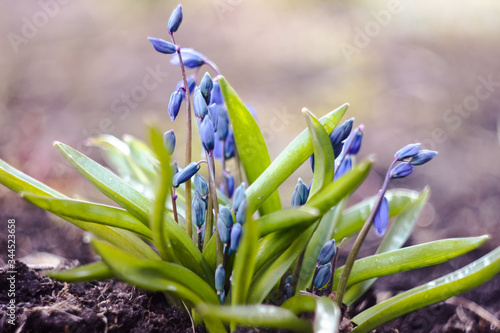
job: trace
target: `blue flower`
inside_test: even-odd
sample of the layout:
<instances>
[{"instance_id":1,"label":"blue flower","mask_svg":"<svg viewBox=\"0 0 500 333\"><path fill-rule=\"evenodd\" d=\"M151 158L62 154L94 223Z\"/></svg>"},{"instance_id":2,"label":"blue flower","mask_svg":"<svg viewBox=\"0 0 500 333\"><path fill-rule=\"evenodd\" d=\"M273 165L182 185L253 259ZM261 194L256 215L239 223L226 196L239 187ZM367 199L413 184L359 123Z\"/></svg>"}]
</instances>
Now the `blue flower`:
<instances>
[{"instance_id":1,"label":"blue flower","mask_svg":"<svg viewBox=\"0 0 500 333\"><path fill-rule=\"evenodd\" d=\"M173 122L176 118L178 114L183 100L185 96L185 92L181 89L177 89L179 90L174 91L171 96L169 101L168 108L168 113L171 118Z\"/></svg>"},{"instance_id":2,"label":"blue flower","mask_svg":"<svg viewBox=\"0 0 500 333\"><path fill-rule=\"evenodd\" d=\"M191 95L196 85L196 83L195 79L191 76L190 76L186 78L189 89ZM184 82L185 81L181 80L177 83L176 89L178 89L183 88L185 91L186 87L184 87Z\"/></svg>"},{"instance_id":3,"label":"blue flower","mask_svg":"<svg viewBox=\"0 0 500 333\"><path fill-rule=\"evenodd\" d=\"M246 185L243 181L237 188L234 194L232 209L236 211L238 208L241 202L241 201L246 200L246 198L245 189Z\"/></svg>"},{"instance_id":4,"label":"blue flower","mask_svg":"<svg viewBox=\"0 0 500 333\"><path fill-rule=\"evenodd\" d=\"M182 60L184 64L184 66L191 69L202 66L205 62L205 56L202 54L190 48L182 48L181 51ZM179 59L178 55L174 55L170 61L172 65L180 65Z\"/></svg>"},{"instance_id":5,"label":"blue flower","mask_svg":"<svg viewBox=\"0 0 500 333\"><path fill-rule=\"evenodd\" d=\"M247 213L248 205L246 198L246 196L240 203L236 212L236 217L235 215L236 221L237 223L242 224L245 222Z\"/></svg>"},{"instance_id":6,"label":"blue flower","mask_svg":"<svg viewBox=\"0 0 500 333\"><path fill-rule=\"evenodd\" d=\"M197 88L196 86L193 97L193 101L194 113L197 118L203 119L208 113L208 107L206 102L198 86Z\"/></svg>"},{"instance_id":7,"label":"blue flower","mask_svg":"<svg viewBox=\"0 0 500 333\"><path fill-rule=\"evenodd\" d=\"M200 227L205 223L206 207L205 201L198 195L196 193L192 202L192 212L194 223L195 223L197 227Z\"/></svg>"},{"instance_id":8,"label":"blue flower","mask_svg":"<svg viewBox=\"0 0 500 333\"><path fill-rule=\"evenodd\" d=\"M358 130L349 148L348 154L355 155L358 153L361 147L363 135L363 132L360 130Z\"/></svg>"},{"instance_id":9,"label":"blue flower","mask_svg":"<svg viewBox=\"0 0 500 333\"><path fill-rule=\"evenodd\" d=\"M168 54L172 54L176 52L176 46L173 44L162 39L152 37L148 37L148 39L152 44L155 50L161 53Z\"/></svg>"},{"instance_id":10,"label":"blue flower","mask_svg":"<svg viewBox=\"0 0 500 333\"><path fill-rule=\"evenodd\" d=\"M213 82L213 86L211 91L210 104L214 103L218 105L218 106L222 106L224 102L223 96L221 90L218 80L214 80Z\"/></svg>"},{"instance_id":11,"label":"blue flower","mask_svg":"<svg viewBox=\"0 0 500 333\"><path fill-rule=\"evenodd\" d=\"M197 173L194 178L194 184L195 190L198 195L203 198L206 198L209 192L208 183L206 179L198 173Z\"/></svg>"},{"instance_id":12,"label":"blue flower","mask_svg":"<svg viewBox=\"0 0 500 333\"><path fill-rule=\"evenodd\" d=\"M191 162L190 164L183 169L176 173L173 179L172 186L176 187L190 179L199 169L200 168L199 164L195 162Z\"/></svg>"},{"instance_id":13,"label":"blue flower","mask_svg":"<svg viewBox=\"0 0 500 333\"><path fill-rule=\"evenodd\" d=\"M334 176L334 180L338 180L339 179L350 171L351 171L352 167L352 160L350 156L351 155L346 155L336 171Z\"/></svg>"},{"instance_id":14,"label":"blue flower","mask_svg":"<svg viewBox=\"0 0 500 333\"><path fill-rule=\"evenodd\" d=\"M388 224L389 218L389 206L388 201L384 196L378 209L373 221L373 226L374 224L376 235L380 236L384 235Z\"/></svg>"},{"instance_id":15,"label":"blue flower","mask_svg":"<svg viewBox=\"0 0 500 333\"><path fill-rule=\"evenodd\" d=\"M233 252L235 252L239 246L241 240L242 234L242 229L241 224L237 223L232 227L231 234L230 250Z\"/></svg>"},{"instance_id":16,"label":"blue flower","mask_svg":"<svg viewBox=\"0 0 500 333\"><path fill-rule=\"evenodd\" d=\"M425 150L421 150L417 155L412 157L410 161L411 165L421 165L428 162L429 161L435 157L438 153L437 151Z\"/></svg>"},{"instance_id":17,"label":"blue flower","mask_svg":"<svg viewBox=\"0 0 500 333\"><path fill-rule=\"evenodd\" d=\"M220 264L217 268L215 272L215 289L217 290L217 294L221 294L219 293L224 289L225 281L225 271L222 264Z\"/></svg>"},{"instance_id":18,"label":"blue flower","mask_svg":"<svg viewBox=\"0 0 500 333\"><path fill-rule=\"evenodd\" d=\"M219 204L219 207L218 220L220 220L226 227L231 228L233 224L233 217L230 208L226 206Z\"/></svg>"},{"instance_id":19,"label":"blue flower","mask_svg":"<svg viewBox=\"0 0 500 333\"><path fill-rule=\"evenodd\" d=\"M420 143L412 143L414 144L409 144L402 148L398 151L396 153L394 156L398 161L401 161L407 158L410 158L415 156L419 153L419 149Z\"/></svg>"},{"instance_id":20,"label":"blue flower","mask_svg":"<svg viewBox=\"0 0 500 333\"><path fill-rule=\"evenodd\" d=\"M218 129L218 114L217 110L218 106L214 103L208 106L208 116L213 125L215 133Z\"/></svg>"},{"instance_id":21,"label":"blue flower","mask_svg":"<svg viewBox=\"0 0 500 333\"><path fill-rule=\"evenodd\" d=\"M168 30L170 34L177 31L182 21L183 17L182 9L182 5L179 4L174 10L171 15L168 24Z\"/></svg>"},{"instance_id":22,"label":"blue flower","mask_svg":"<svg viewBox=\"0 0 500 333\"><path fill-rule=\"evenodd\" d=\"M319 289L326 285L327 283L330 279L332 272L332 267L330 263L325 264L327 265L322 265L318 268L317 269L317 273L314 279L313 284L315 288Z\"/></svg>"},{"instance_id":23,"label":"blue flower","mask_svg":"<svg viewBox=\"0 0 500 333\"><path fill-rule=\"evenodd\" d=\"M306 184L299 178L292 195L291 203L291 207L296 207L304 205L307 201L309 193L309 190Z\"/></svg>"},{"instance_id":24,"label":"blue flower","mask_svg":"<svg viewBox=\"0 0 500 333\"><path fill-rule=\"evenodd\" d=\"M227 161L235 156L235 147L234 134L232 130L229 130L225 141L224 142L224 156Z\"/></svg>"},{"instance_id":25,"label":"blue flower","mask_svg":"<svg viewBox=\"0 0 500 333\"><path fill-rule=\"evenodd\" d=\"M354 118L350 118L352 119L347 120L339 126L333 130L329 137L332 145L334 148L338 145L348 137L351 131L353 126Z\"/></svg>"},{"instance_id":26,"label":"blue flower","mask_svg":"<svg viewBox=\"0 0 500 333\"><path fill-rule=\"evenodd\" d=\"M209 152L213 151L215 142L215 137L214 128L212 122L207 118L209 117L205 117L202 122L200 126L200 136L203 148L207 151Z\"/></svg>"},{"instance_id":27,"label":"blue flower","mask_svg":"<svg viewBox=\"0 0 500 333\"><path fill-rule=\"evenodd\" d=\"M233 194L235 185L234 177L230 174L228 173L224 173L224 177L227 185L227 194L229 198L231 198Z\"/></svg>"},{"instance_id":28,"label":"blue flower","mask_svg":"<svg viewBox=\"0 0 500 333\"><path fill-rule=\"evenodd\" d=\"M414 169L414 165L408 162L404 162L395 166L390 172L390 178L393 179L406 177L412 173Z\"/></svg>"},{"instance_id":29,"label":"blue flower","mask_svg":"<svg viewBox=\"0 0 500 333\"><path fill-rule=\"evenodd\" d=\"M317 260L319 264L323 265L331 261L331 260L335 255L336 253L335 240L333 239L325 243L318 256L318 260Z\"/></svg>"},{"instance_id":30,"label":"blue flower","mask_svg":"<svg viewBox=\"0 0 500 333\"><path fill-rule=\"evenodd\" d=\"M206 72L203 77L200 83L199 87L202 94L205 99L206 103L208 104L210 103L211 95L211 91L213 87L213 82L211 77L208 72Z\"/></svg>"},{"instance_id":31,"label":"blue flower","mask_svg":"<svg viewBox=\"0 0 500 333\"><path fill-rule=\"evenodd\" d=\"M170 131L165 132L163 136L163 140L164 146L166 150L169 155L172 155L173 151L174 151L176 142L176 138L174 132L174 130L170 130Z\"/></svg>"},{"instance_id":32,"label":"blue flower","mask_svg":"<svg viewBox=\"0 0 500 333\"><path fill-rule=\"evenodd\" d=\"M218 218L217 223L217 228L219 235L219 237L222 243L227 243L230 239L230 230L224 223L220 218Z\"/></svg>"}]
</instances>

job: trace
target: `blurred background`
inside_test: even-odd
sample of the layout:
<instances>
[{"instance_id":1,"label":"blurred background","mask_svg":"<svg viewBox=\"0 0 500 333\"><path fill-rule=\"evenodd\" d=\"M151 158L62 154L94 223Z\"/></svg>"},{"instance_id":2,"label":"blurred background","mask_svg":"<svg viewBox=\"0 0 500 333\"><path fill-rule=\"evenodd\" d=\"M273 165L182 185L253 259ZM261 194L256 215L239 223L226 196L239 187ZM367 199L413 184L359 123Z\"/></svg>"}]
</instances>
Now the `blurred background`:
<instances>
[{"instance_id":1,"label":"blurred background","mask_svg":"<svg viewBox=\"0 0 500 333\"><path fill-rule=\"evenodd\" d=\"M300 109L306 107L319 117L345 103L351 104L345 119L353 117L366 127L361 157L374 153L378 162L369 180L353 197L353 201L376 193L395 151L409 142L422 142L422 147L440 151L437 158L404 180L394 181L392 186L420 190L429 184L432 191L430 202L418 224L415 242L458 236L489 234L497 237L487 245L495 248L500 242L500 151L499 147L500 73L500 3L493 1L339 1L187 0L183 3L184 19L175 39L184 47L193 47L217 63L225 76L246 103L254 107L273 159L306 125ZM183 115L173 124L167 114L168 99L180 78L180 68L169 64L170 56L156 53L147 40L148 36L168 39L167 21L177 1L115 1L40 0L36 1L2 1L0 7L0 157L15 167L71 196L80 195L90 200L107 201L67 164L51 143L61 141L100 161L99 151L84 144L87 137L105 132L120 137L126 133L145 139L146 123L154 121L165 130L176 128L178 147L182 147ZM298 176L308 183L312 176L308 161L280 190L284 206L288 204ZM3 214L16 213L16 204L22 200L1 185L0 201L7 202ZM177 158L183 162L183 151L177 148Z\"/></svg>"}]
</instances>

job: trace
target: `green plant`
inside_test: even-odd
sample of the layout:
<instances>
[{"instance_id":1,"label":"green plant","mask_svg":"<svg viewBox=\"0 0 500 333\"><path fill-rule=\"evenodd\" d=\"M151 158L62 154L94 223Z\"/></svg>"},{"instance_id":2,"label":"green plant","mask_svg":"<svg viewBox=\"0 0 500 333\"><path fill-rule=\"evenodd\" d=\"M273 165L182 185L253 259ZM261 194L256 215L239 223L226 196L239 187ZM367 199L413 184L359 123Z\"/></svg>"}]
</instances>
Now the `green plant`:
<instances>
[{"instance_id":1,"label":"green plant","mask_svg":"<svg viewBox=\"0 0 500 333\"><path fill-rule=\"evenodd\" d=\"M170 131L162 135L158 128L150 128L149 138L151 147L134 137L126 136L121 140L108 134L90 138L89 143L101 148L105 161L117 174L110 171L69 146L56 142L56 149L94 186L118 204L120 208L70 198L37 181L0 160L0 181L30 202L94 234L92 245L103 261L64 271L47 273L54 278L74 282L115 277L144 289L164 292L171 303L185 309L212 332L225 332L227 326L247 325L284 328L296 331L335 331L342 314L342 304L350 305L367 291L378 277L440 263L476 248L486 240L487 236L443 240L402 248L411 233L416 220L429 195L427 188L420 193L401 189L387 190L389 179L409 175L415 166L433 157L435 153L420 150L418 145L410 145L397 152L380 193L346 209L346 200L367 177L374 161L369 158L355 165L352 157L361 147L362 125L352 130L353 119L338 125L348 108L343 105L319 119L304 109L307 126L272 163L264 139L255 119L213 62L192 49L180 49L173 37L182 20L182 9L179 5L172 15L168 27L173 43L154 38L149 38L157 51L174 55L172 62L181 66L182 81L170 99L168 111L174 121L184 100L186 107L186 141L184 168L178 172L171 159L175 146L175 135ZM484 257L458 271L403 293L364 311L353 318L356 332L366 332L381 324L411 311L440 301L480 285L500 271L500 247ZM315 169L310 189L300 179L292 196L292 208L282 209L278 187L312 156ZM375 255L356 260L357 252L373 223L379 235L384 234L390 216L395 219L381 243ZM198 121L206 161L191 162L191 104ZM356 235L357 239L345 267L336 267L337 243ZM241 185L234 191L235 181L225 164L228 159L235 159ZM214 80L206 73L195 89L198 70L206 64L218 75ZM315 312L313 323L298 317L302 312ZM221 172L222 190L216 190L216 171L219 167ZM206 165L208 181L196 173ZM193 76L186 76L186 67L194 70ZM243 175L249 187L242 183Z\"/></svg>"}]
</instances>

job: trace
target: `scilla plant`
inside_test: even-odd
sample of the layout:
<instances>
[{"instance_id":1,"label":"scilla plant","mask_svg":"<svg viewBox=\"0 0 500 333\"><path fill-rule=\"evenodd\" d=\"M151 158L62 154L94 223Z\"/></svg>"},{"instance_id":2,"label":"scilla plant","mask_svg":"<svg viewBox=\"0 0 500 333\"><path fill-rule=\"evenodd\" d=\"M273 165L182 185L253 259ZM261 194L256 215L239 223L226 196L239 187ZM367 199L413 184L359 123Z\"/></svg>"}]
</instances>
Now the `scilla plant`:
<instances>
[{"instance_id":1,"label":"scilla plant","mask_svg":"<svg viewBox=\"0 0 500 333\"><path fill-rule=\"evenodd\" d=\"M182 7L178 6L167 23L171 41L148 38L158 52L172 55L171 64L180 66L181 80L169 99L168 114L174 122L184 103L186 115L186 141L184 160L175 162L176 139L173 129L164 133L155 127L149 131L150 146L135 137L126 136L121 140L108 134L90 138L89 143L102 149L104 159L113 172L66 145L56 142L55 147L95 187L118 204L121 208L70 198L0 161L0 181L30 202L96 235L91 244L103 261L68 270L48 272L53 278L71 282L117 278L144 289L164 292L169 302L190 314L196 323L204 323L209 332L223 332L244 325L287 329L300 332L336 332L344 309L361 297L379 277L440 263L477 248L488 236L440 240L403 248L428 197L429 190L418 192L402 189L387 189L391 179L407 177L416 168L432 159L438 153L420 149L419 144L408 144L395 153L378 194L346 208L346 199L364 182L374 162L372 158L355 163L363 138L363 125L355 127L353 118L340 123L349 106L343 105L318 119L309 111L303 110L307 127L272 162L256 120L212 61L197 51L180 47L174 36L182 23ZM386 322L422 307L441 301L482 284L500 271L500 247L462 269L395 296L361 312L352 319L355 332L367 332ZM299 179L293 193L284 194L284 201L291 200L291 208L283 208L278 187L309 159L313 168L312 182L308 185ZM375 255L357 259L360 248L372 225L376 234L383 237ZM194 113L204 154L199 161L192 161L192 117ZM356 238L344 266L337 267L338 248L345 238ZM215 73L214 79L207 73L198 79L199 70L206 65ZM300 316L306 312L315 313L312 322Z\"/></svg>"}]
</instances>

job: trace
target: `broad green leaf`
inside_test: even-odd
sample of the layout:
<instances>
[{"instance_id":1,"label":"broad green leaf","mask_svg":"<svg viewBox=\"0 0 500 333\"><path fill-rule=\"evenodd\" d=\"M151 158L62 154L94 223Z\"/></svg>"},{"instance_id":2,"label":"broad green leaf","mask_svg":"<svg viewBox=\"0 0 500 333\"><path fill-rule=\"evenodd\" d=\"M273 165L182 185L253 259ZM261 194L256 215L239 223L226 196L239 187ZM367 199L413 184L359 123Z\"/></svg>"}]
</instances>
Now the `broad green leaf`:
<instances>
[{"instance_id":1,"label":"broad green leaf","mask_svg":"<svg viewBox=\"0 0 500 333\"><path fill-rule=\"evenodd\" d=\"M62 281L75 283L76 282L80 282L95 281L109 279L114 277L112 272L110 268L103 262L96 262L67 270L51 271L44 272L45 274L54 279Z\"/></svg>"},{"instance_id":2,"label":"broad green leaf","mask_svg":"<svg viewBox=\"0 0 500 333\"><path fill-rule=\"evenodd\" d=\"M330 299L324 296L317 299L317 302L313 327L314 329L314 333L326 333L337 332L341 317L341 312L337 305Z\"/></svg>"},{"instance_id":3,"label":"broad green leaf","mask_svg":"<svg viewBox=\"0 0 500 333\"><path fill-rule=\"evenodd\" d=\"M199 276L185 267L179 265L158 260L140 260L132 256L128 255L105 243L94 239L91 244L103 260L111 269L115 276L124 281L131 284L147 290L158 291L167 291L171 292L184 300L196 305L203 303L221 304L213 288ZM179 286L183 289L176 290Z\"/></svg>"},{"instance_id":4,"label":"broad green leaf","mask_svg":"<svg viewBox=\"0 0 500 333\"><path fill-rule=\"evenodd\" d=\"M375 195L356 204L346 209L335 229L334 233L334 237L337 243L343 239L343 238L351 236L360 230L373 208L377 195ZM418 197L419 193L415 191L403 189L394 189L392 190L388 190L385 195L389 203L389 213L390 217L398 215L410 202L414 202Z\"/></svg>"},{"instance_id":5,"label":"broad green leaf","mask_svg":"<svg viewBox=\"0 0 500 333\"><path fill-rule=\"evenodd\" d=\"M308 110L304 108L303 111L306 116L306 121L313 146L315 161L313 180L309 194L309 200L328 185L333 182L334 174L334 168L335 158L332 145L330 140L329 135L321 124Z\"/></svg>"},{"instance_id":6,"label":"broad green leaf","mask_svg":"<svg viewBox=\"0 0 500 333\"><path fill-rule=\"evenodd\" d=\"M224 77L220 77L219 80L222 93L223 93L232 127L239 157L243 165L247 179L250 185L255 182L262 173L272 163L262 134L254 118L240 98L225 79ZM281 204L278 192L276 188L262 204L260 210L260 215L262 216L281 209Z\"/></svg>"},{"instance_id":7,"label":"broad green leaf","mask_svg":"<svg viewBox=\"0 0 500 333\"><path fill-rule=\"evenodd\" d=\"M497 248L481 258L466 266L456 271L417 287L397 295L362 312L351 320L358 326L352 331L358 333L368 332L377 327L396 318L416 310L439 302L477 287L489 280L500 272L500 247Z\"/></svg>"},{"instance_id":8,"label":"broad green leaf","mask_svg":"<svg viewBox=\"0 0 500 333\"><path fill-rule=\"evenodd\" d=\"M247 188L246 192L249 209L251 213L255 212L270 195L287 179L291 176L293 172L307 160L313 153L313 147L308 130L306 128L302 133L297 136L280 154L259 177ZM347 109L348 105L344 104L326 115L319 120L324 127L326 132L329 133L335 128Z\"/></svg>"},{"instance_id":9,"label":"broad green leaf","mask_svg":"<svg viewBox=\"0 0 500 333\"><path fill-rule=\"evenodd\" d=\"M285 309L279 307L267 305L237 306L212 306L203 304L196 307L196 311L200 314L203 319L208 318L216 318L225 323L235 322L239 325L249 325L255 327L260 327L280 329L284 329L303 333L312 332L312 326L310 322L300 319L291 312Z\"/></svg>"},{"instance_id":10,"label":"broad green leaf","mask_svg":"<svg viewBox=\"0 0 500 333\"><path fill-rule=\"evenodd\" d=\"M304 228L315 221L320 217L320 213L318 209L302 206L302 207L283 210L266 215L256 220L256 222L259 227L260 237L265 236L273 232L284 229L300 228Z\"/></svg>"},{"instance_id":11,"label":"broad green leaf","mask_svg":"<svg viewBox=\"0 0 500 333\"><path fill-rule=\"evenodd\" d=\"M71 199L62 199L25 193L24 192L20 195L28 201L37 206L43 209L65 218L72 218L84 222L88 222L106 225L110 227L115 227L131 231L139 235L152 240L152 235L151 230L125 210L110 206Z\"/></svg>"},{"instance_id":12,"label":"broad green leaf","mask_svg":"<svg viewBox=\"0 0 500 333\"><path fill-rule=\"evenodd\" d=\"M297 315L299 315L305 312L315 312L317 303L316 302L317 296L307 295L295 295L285 301L281 306L283 308L288 310Z\"/></svg>"},{"instance_id":13,"label":"broad green leaf","mask_svg":"<svg viewBox=\"0 0 500 333\"><path fill-rule=\"evenodd\" d=\"M351 286L357 283L373 278L392 274L438 264L456 257L477 248L487 240L489 236L481 236L479 237L457 238L440 240L413 246L382 253L356 260L350 275L347 286ZM333 289L336 289L339 278L343 270L344 266L335 270L334 286Z\"/></svg>"},{"instance_id":14,"label":"broad green leaf","mask_svg":"<svg viewBox=\"0 0 500 333\"><path fill-rule=\"evenodd\" d=\"M406 209L401 212L392 226L388 231L376 252L376 254L388 252L402 247L410 236L417 219L426 202L429 195L429 190L426 188L420 195L416 201L408 203ZM350 305L360 297L376 282L377 278L374 278L355 285L348 289L343 299L344 304Z\"/></svg>"},{"instance_id":15,"label":"broad green leaf","mask_svg":"<svg viewBox=\"0 0 500 333\"><path fill-rule=\"evenodd\" d=\"M159 162L156 157L153 151L148 147L146 143L138 139L131 135L123 135L123 141L130 147L131 157L133 160L141 169L149 179L154 181L156 174L159 170Z\"/></svg>"}]
</instances>

